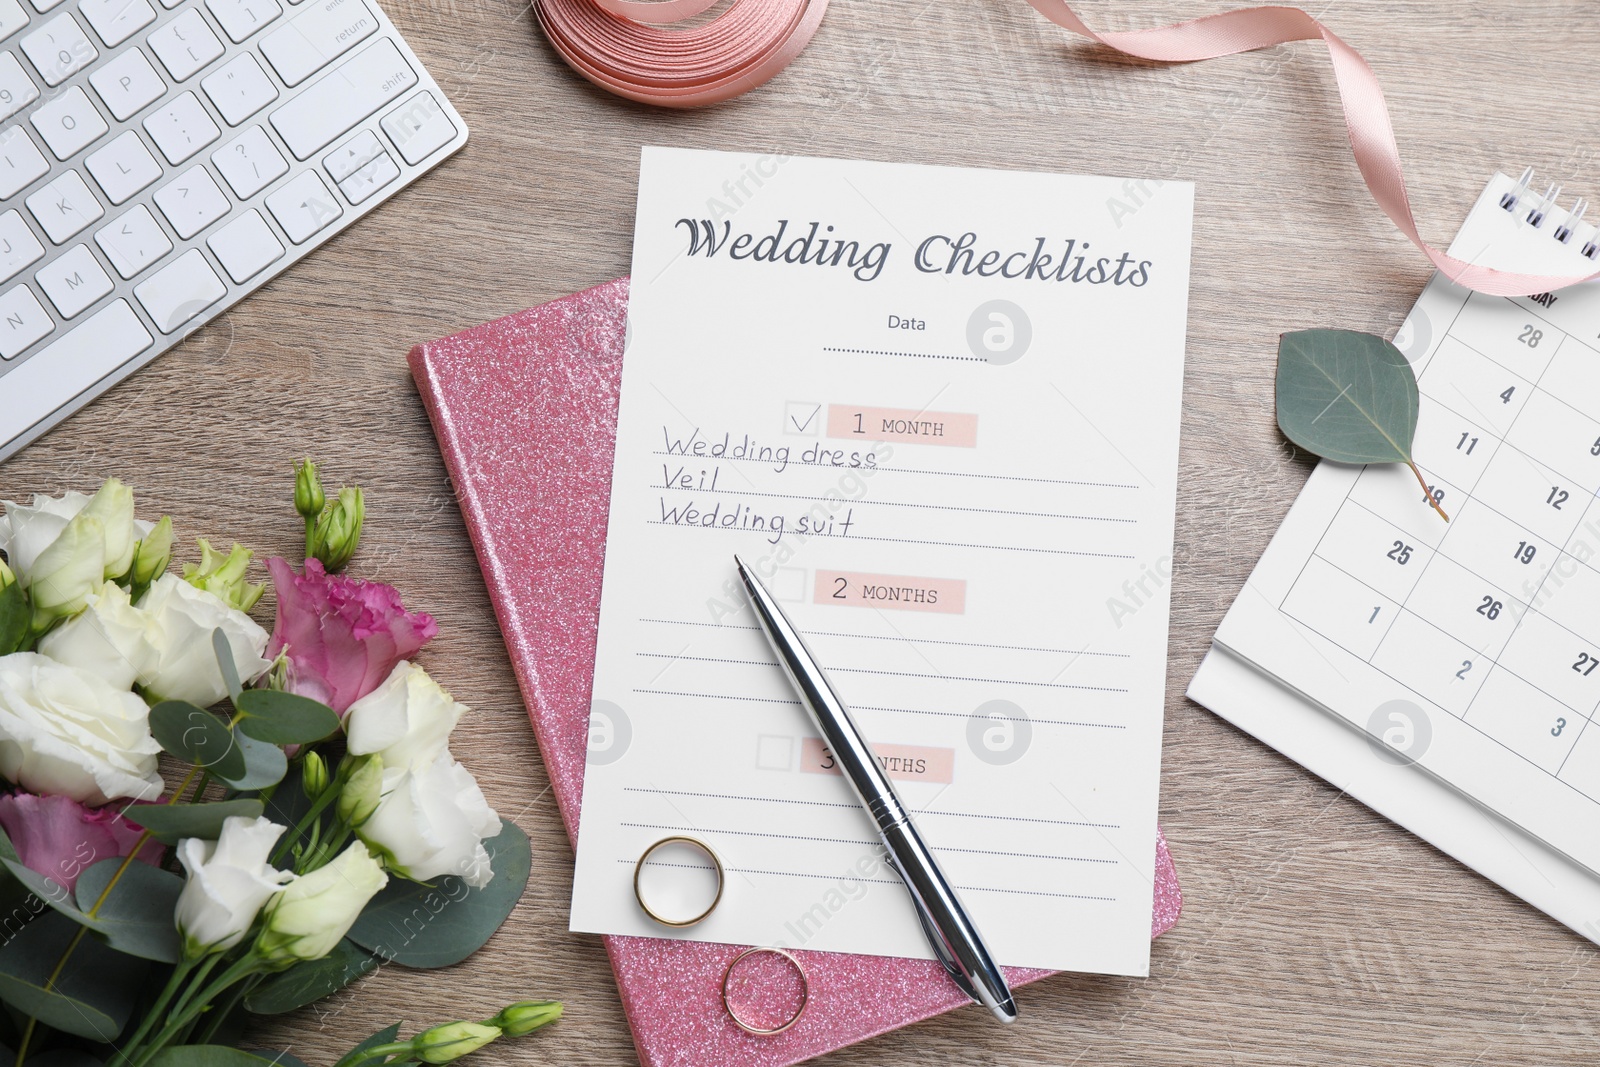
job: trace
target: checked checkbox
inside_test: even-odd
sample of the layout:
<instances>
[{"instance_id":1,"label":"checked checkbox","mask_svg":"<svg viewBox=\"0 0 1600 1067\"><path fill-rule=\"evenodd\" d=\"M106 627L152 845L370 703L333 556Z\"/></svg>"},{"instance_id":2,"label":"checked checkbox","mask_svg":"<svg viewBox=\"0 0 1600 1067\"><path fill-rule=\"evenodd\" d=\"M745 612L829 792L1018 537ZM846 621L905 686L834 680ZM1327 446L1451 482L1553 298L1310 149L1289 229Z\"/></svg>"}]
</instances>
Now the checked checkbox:
<instances>
[{"instance_id":1,"label":"checked checkbox","mask_svg":"<svg viewBox=\"0 0 1600 1067\"><path fill-rule=\"evenodd\" d=\"M784 411L783 434L813 437L819 436L822 421L821 414L822 404L813 402L787 401Z\"/></svg>"}]
</instances>

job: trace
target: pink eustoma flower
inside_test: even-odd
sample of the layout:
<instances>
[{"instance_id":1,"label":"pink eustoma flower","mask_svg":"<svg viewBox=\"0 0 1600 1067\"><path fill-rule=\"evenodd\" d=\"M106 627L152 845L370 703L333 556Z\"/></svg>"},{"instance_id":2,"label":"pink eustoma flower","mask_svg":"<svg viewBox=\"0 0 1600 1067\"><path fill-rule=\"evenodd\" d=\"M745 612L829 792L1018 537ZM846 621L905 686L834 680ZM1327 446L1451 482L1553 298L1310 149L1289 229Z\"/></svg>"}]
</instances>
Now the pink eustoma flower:
<instances>
[{"instance_id":1,"label":"pink eustoma flower","mask_svg":"<svg viewBox=\"0 0 1600 1067\"><path fill-rule=\"evenodd\" d=\"M277 596L277 621L266 653L269 660L286 652L290 666L287 690L323 702L342 715L352 703L376 689L399 662L410 658L438 632L436 623L428 614L406 612L396 589L390 585L328 574L316 558L307 558L303 575L298 573L281 557L267 560Z\"/></svg>"},{"instance_id":2,"label":"pink eustoma flower","mask_svg":"<svg viewBox=\"0 0 1600 1067\"><path fill-rule=\"evenodd\" d=\"M143 831L123 818L115 805L92 809L64 795L40 796L21 792L0 797L0 826L11 840L21 864L72 891L80 874L98 862L129 855ZM158 866L163 845L149 840L137 855L138 860Z\"/></svg>"}]
</instances>

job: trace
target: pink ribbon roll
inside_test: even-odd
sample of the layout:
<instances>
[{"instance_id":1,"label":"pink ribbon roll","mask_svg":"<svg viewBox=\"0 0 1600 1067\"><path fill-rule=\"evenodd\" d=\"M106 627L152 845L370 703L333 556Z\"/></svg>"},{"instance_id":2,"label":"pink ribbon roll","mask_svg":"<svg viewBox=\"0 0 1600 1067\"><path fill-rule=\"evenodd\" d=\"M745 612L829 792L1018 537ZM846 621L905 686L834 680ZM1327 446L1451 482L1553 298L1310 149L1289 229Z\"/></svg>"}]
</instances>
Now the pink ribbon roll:
<instances>
[{"instance_id":1,"label":"pink ribbon roll","mask_svg":"<svg viewBox=\"0 0 1600 1067\"><path fill-rule=\"evenodd\" d=\"M1027 0L1041 14L1058 25L1128 55L1160 62L1191 62L1260 49L1292 41L1321 39L1329 49L1354 157L1370 193L1391 221L1453 282L1490 295L1515 296L1547 292L1599 278L1600 274L1548 276L1501 271L1463 261L1433 248L1421 237L1411 208L1390 117L1378 78L1360 54L1312 16L1297 8L1278 6L1233 10L1177 24L1139 31L1099 33L1089 28L1063 0Z\"/></svg>"},{"instance_id":2,"label":"pink ribbon roll","mask_svg":"<svg viewBox=\"0 0 1600 1067\"><path fill-rule=\"evenodd\" d=\"M554 47L576 71L603 89L644 103L685 108L723 101L761 85L783 69L808 43L821 21L828 0L736 0L720 15L701 26L671 30L658 24L679 22L709 10L718 0L536 0L535 10L541 26Z\"/></svg>"}]
</instances>

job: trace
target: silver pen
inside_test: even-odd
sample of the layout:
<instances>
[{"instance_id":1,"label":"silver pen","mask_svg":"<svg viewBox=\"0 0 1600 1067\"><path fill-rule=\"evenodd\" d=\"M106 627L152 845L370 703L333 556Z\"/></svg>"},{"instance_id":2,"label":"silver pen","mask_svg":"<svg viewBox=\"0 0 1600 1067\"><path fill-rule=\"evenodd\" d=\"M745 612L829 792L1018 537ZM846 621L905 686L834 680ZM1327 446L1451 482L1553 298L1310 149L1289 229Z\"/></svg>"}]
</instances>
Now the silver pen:
<instances>
[{"instance_id":1,"label":"silver pen","mask_svg":"<svg viewBox=\"0 0 1600 1067\"><path fill-rule=\"evenodd\" d=\"M768 641L852 789L874 823L891 862L908 889L922 927L932 949L953 982L974 1001L985 1006L1004 1024L1016 1020L1017 1008L1004 976L992 959L977 930L922 839L842 700L838 697L800 635L762 583L735 554L737 569Z\"/></svg>"}]
</instances>

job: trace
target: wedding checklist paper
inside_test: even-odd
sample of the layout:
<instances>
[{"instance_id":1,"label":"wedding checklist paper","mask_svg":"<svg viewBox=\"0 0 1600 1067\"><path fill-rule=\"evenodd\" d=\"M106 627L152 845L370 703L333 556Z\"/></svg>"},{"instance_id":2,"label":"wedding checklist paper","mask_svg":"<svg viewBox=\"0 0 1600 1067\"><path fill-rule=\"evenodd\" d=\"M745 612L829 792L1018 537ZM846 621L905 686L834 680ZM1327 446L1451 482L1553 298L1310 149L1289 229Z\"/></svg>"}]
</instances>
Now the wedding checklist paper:
<instances>
[{"instance_id":1,"label":"wedding checklist paper","mask_svg":"<svg viewBox=\"0 0 1600 1067\"><path fill-rule=\"evenodd\" d=\"M909 900L863 813L773 659L736 581L734 552L756 567L819 657L1001 964L1131 975L1147 974L1193 187L1183 184L646 148L642 159L629 314L572 920L573 930L930 958ZM651 922L634 899L634 866L651 843L678 833L706 842L726 867L723 900L704 923L678 931Z\"/></svg>"}]
</instances>

